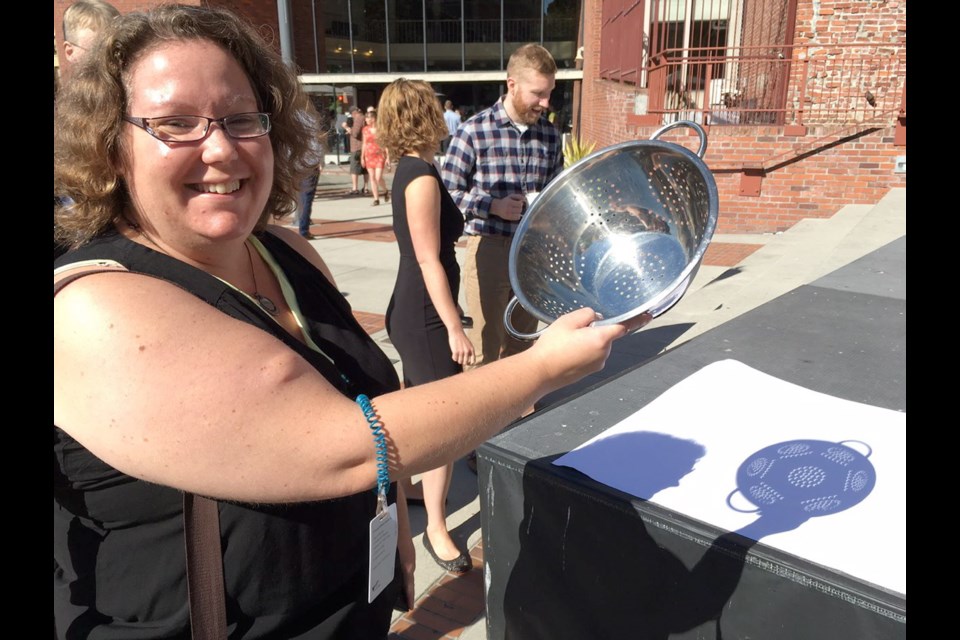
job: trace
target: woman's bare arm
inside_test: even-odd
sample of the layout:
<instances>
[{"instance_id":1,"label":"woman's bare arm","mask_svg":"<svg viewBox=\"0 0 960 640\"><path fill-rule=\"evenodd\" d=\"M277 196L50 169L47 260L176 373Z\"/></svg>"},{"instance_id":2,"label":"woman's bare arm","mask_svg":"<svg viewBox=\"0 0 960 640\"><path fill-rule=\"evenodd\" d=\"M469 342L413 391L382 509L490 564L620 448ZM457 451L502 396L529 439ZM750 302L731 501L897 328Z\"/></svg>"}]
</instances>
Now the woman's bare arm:
<instances>
[{"instance_id":1,"label":"woman's bare arm","mask_svg":"<svg viewBox=\"0 0 960 640\"><path fill-rule=\"evenodd\" d=\"M272 502L312 500L352 494L375 485L374 439L358 405L338 392L300 356L269 334L220 312L176 286L155 278L131 273L106 273L85 276L67 287L54 298L54 423L112 466L135 477L217 498ZM460 457L496 433L543 395L602 368L613 340L625 333L624 326L588 327L595 315L587 309L560 318L526 352L457 376L372 399L384 423L392 450L391 477L395 480L434 468Z\"/></svg>"},{"instance_id":2,"label":"woman's bare arm","mask_svg":"<svg viewBox=\"0 0 960 640\"><path fill-rule=\"evenodd\" d=\"M440 259L440 187L432 176L422 176L412 180L405 190L406 214L413 247L429 297L448 333L452 359L461 364L471 364L474 356L473 347L464 332L446 273Z\"/></svg>"}]
</instances>

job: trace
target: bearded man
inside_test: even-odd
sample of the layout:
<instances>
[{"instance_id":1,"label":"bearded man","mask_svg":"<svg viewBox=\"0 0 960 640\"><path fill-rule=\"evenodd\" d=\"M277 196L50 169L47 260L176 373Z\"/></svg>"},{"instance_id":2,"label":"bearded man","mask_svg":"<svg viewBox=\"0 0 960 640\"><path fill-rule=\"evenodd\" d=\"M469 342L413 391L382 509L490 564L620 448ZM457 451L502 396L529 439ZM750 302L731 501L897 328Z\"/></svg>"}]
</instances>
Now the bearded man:
<instances>
[{"instance_id":1,"label":"bearded man","mask_svg":"<svg viewBox=\"0 0 960 640\"><path fill-rule=\"evenodd\" d=\"M464 122L451 140L442 168L443 182L465 217L467 244L463 273L463 289L474 326L467 333L476 350L476 367L519 352L533 344L513 339L505 330L502 317L512 294L508 274L509 251L512 238L529 203L564 168L560 134L547 117L550 95L555 86L556 64L548 50L538 44L525 44L512 53L507 66L507 93L493 105ZM537 319L518 306L512 316L513 327L524 333L531 333L537 329Z\"/></svg>"}]
</instances>

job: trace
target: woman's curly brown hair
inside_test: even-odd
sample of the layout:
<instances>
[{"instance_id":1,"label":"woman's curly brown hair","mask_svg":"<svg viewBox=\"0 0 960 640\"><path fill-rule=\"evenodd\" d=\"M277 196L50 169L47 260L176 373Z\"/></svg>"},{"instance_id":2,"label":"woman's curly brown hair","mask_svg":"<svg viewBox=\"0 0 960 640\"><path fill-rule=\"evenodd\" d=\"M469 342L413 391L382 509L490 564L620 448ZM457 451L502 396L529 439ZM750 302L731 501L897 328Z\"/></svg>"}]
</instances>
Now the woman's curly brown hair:
<instances>
[{"instance_id":1,"label":"woman's curly brown hair","mask_svg":"<svg viewBox=\"0 0 960 640\"><path fill-rule=\"evenodd\" d=\"M399 78L388 85L382 93L377 111L377 134L378 142L387 149L391 158L399 158L408 153L435 149L448 134L439 101L431 85L427 81Z\"/></svg>"},{"instance_id":2,"label":"woman's curly brown hair","mask_svg":"<svg viewBox=\"0 0 960 640\"><path fill-rule=\"evenodd\" d=\"M295 211L300 183L318 162L306 141L315 136L314 123L305 110L308 99L295 74L254 28L232 13L222 9L170 4L116 18L62 89L55 106L54 151L55 240L75 247L108 230L124 213L131 201L120 171L123 161L122 119L127 109L130 69L137 60L158 45L177 41L208 40L228 51L243 68L257 98L258 109L271 115L270 139L274 154L274 177L270 196L257 224L257 231L266 225L271 215L277 219Z\"/></svg>"}]
</instances>

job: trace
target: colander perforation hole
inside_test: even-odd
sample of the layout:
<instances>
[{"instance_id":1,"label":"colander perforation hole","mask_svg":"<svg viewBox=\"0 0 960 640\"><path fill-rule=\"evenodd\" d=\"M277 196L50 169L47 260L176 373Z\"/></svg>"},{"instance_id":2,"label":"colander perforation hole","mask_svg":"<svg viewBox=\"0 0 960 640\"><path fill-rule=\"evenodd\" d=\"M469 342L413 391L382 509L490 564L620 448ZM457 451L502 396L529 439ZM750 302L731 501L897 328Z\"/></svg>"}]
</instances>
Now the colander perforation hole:
<instances>
[{"instance_id":1,"label":"colander perforation hole","mask_svg":"<svg viewBox=\"0 0 960 640\"><path fill-rule=\"evenodd\" d=\"M822 468L808 465L794 468L787 475L787 480L793 485L800 488L808 488L816 486L822 483L826 478L826 473Z\"/></svg>"},{"instance_id":2,"label":"colander perforation hole","mask_svg":"<svg viewBox=\"0 0 960 640\"><path fill-rule=\"evenodd\" d=\"M755 504L772 505L784 499L783 495L778 492L772 487L765 483L761 483L749 487L749 492Z\"/></svg>"},{"instance_id":3,"label":"colander perforation hole","mask_svg":"<svg viewBox=\"0 0 960 640\"><path fill-rule=\"evenodd\" d=\"M751 460L744 472L751 477L764 473L768 466L769 462L767 458L761 457Z\"/></svg>"},{"instance_id":4,"label":"colander perforation hole","mask_svg":"<svg viewBox=\"0 0 960 640\"><path fill-rule=\"evenodd\" d=\"M778 448L777 452L782 457L793 457L812 454L813 453L809 445L801 442L802 443L789 443Z\"/></svg>"},{"instance_id":5,"label":"colander perforation hole","mask_svg":"<svg viewBox=\"0 0 960 640\"><path fill-rule=\"evenodd\" d=\"M856 458L852 452L844 448L831 447L821 454L824 457L833 462L842 466L846 466L853 462Z\"/></svg>"},{"instance_id":6,"label":"colander perforation hole","mask_svg":"<svg viewBox=\"0 0 960 640\"><path fill-rule=\"evenodd\" d=\"M800 503L802 508L806 512L819 512L824 513L837 510L842 504L840 500L834 495L832 496L826 496L805 500Z\"/></svg>"},{"instance_id":7,"label":"colander perforation hole","mask_svg":"<svg viewBox=\"0 0 960 640\"><path fill-rule=\"evenodd\" d=\"M862 470L854 472L849 472L844 487L846 491L858 492L861 491L869 485L870 479L870 474Z\"/></svg>"}]
</instances>

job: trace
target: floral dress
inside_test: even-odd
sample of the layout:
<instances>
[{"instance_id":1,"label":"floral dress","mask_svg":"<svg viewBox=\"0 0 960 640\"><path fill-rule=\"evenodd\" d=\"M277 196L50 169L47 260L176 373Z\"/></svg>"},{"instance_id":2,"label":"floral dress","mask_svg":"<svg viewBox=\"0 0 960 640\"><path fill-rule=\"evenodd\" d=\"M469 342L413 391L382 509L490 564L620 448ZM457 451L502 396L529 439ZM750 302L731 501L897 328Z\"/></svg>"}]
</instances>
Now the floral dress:
<instances>
[{"instance_id":1,"label":"floral dress","mask_svg":"<svg viewBox=\"0 0 960 640\"><path fill-rule=\"evenodd\" d=\"M376 140L376 130L374 126L370 125L365 125L362 130L363 142L363 156L366 169L384 169L386 158L384 151L378 144Z\"/></svg>"}]
</instances>

